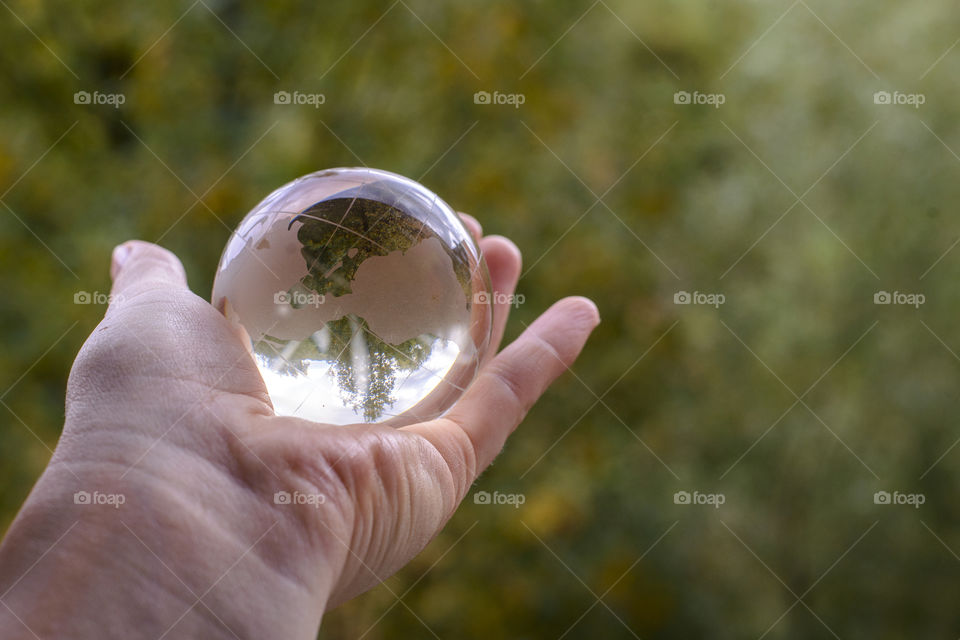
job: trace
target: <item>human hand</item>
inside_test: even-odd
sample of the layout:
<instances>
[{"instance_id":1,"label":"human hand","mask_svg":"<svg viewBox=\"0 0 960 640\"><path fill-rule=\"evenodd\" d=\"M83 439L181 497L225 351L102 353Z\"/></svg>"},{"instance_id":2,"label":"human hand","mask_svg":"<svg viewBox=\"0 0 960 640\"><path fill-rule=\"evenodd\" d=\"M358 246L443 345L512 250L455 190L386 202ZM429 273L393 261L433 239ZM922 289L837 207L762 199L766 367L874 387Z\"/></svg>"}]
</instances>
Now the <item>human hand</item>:
<instances>
[{"instance_id":1,"label":"human hand","mask_svg":"<svg viewBox=\"0 0 960 640\"><path fill-rule=\"evenodd\" d=\"M479 474L501 450L505 441L546 387L572 363L599 319L594 304L582 298L567 298L553 305L512 344L486 363L477 379L445 417L397 429L374 425L335 427L274 415L262 379L237 329L207 302L189 291L180 261L164 249L142 242L128 242L114 250L112 303L77 357L68 383L65 428L54 455L0 547L0 633L4 638L221 637L314 638L323 612L381 582L414 557L442 529ZM520 252L506 239L494 236L480 239L496 293L512 294L520 272ZM123 504L74 504L77 491L123 497ZM509 304L496 306L492 345L500 344ZM277 492L321 497L308 504L276 504ZM467 224L479 239L479 224L465 216Z\"/></svg>"}]
</instances>

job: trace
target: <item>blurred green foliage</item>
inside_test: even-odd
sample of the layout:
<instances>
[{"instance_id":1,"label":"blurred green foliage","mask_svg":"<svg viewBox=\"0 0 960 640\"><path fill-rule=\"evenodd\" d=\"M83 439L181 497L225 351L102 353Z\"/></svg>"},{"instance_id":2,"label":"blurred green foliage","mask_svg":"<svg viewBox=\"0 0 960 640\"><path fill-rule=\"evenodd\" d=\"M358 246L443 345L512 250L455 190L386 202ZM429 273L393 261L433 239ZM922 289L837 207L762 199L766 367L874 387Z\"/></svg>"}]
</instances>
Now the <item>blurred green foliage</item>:
<instances>
[{"instance_id":1,"label":"blurred green foliage","mask_svg":"<svg viewBox=\"0 0 960 640\"><path fill-rule=\"evenodd\" d=\"M956 324L960 223L953 209L960 189L960 111L954 86L960 67L955 5L943 0L911 4L876 0L776 2L572 1L356 2L47 3L17 0L0 10L0 96L0 268L0 400L0 514L5 529L48 459L62 425L64 387L72 359L104 308L73 303L77 291L108 293L109 250L129 237L158 241L181 256L195 291L206 296L229 231L269 190L319 168L365 164L411 176L521 246L526 263L508 339L559 296L583 293L598 301L603 321L577 365L540 402L476 489L525 494L522 507L465 503L442 535L415 561L384 585L325 617L321 638L496 638L689 637L848 638L957 637L960 623L955 596L960 577L960 515L957 508L960 326ZM923 292L923 307L874 305L875 291ZM879 490L925 494L921 508L873 504ZM676 291L724 293L722 307L673 304ZM674 504L676 491L725 494L721 508ZM877 90L924 94L921 107L874 104ZM274 104L276 91L325 94L322 106ZM724 94L723 106L674 104L677 91ZM124 94L122 106L74 104L77 91ZM473 102L477 91L524 94L520 107Z\"/></svg>"}]
</instances>

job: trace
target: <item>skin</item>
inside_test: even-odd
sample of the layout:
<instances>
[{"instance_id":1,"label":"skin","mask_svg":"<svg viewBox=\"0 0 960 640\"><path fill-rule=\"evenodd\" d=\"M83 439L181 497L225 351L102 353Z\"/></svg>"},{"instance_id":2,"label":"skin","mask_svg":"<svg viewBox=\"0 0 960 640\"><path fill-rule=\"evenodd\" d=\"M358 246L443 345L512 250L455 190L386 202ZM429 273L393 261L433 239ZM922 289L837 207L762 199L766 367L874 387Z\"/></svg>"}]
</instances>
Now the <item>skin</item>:
<instances>
[{"instance_id":1,"label":"skin","mask_svg":"<svg viewBox=\"0 0 960 640\"><path fill-rule=\"evenodd\" d=\"M113 251L113 302L77 357L68 380L65 428L51 460L0 546L0 638L315 638L324 612L386 579L421 551L447 522L472 485L547 386L574 361L599 318L592 301L569 297L554 304L513 343L487 362L475 383L444 418L397 429L367 425L332 427L274 414L265 388L238 330L207 302L189 291L181 264L173 254L147 242L131 241ZM495 290L511 295L520 273L520 251L505 237L480 238ZM122 494L123 504L75 504L76 491ZM323 497L318 504L277 504L273 496L280 491ZM509 308L505 303L495 310L494 345L500 343ZM480 239L479 223L465 215L467 226Z\"/></svg>"}]
</instances>

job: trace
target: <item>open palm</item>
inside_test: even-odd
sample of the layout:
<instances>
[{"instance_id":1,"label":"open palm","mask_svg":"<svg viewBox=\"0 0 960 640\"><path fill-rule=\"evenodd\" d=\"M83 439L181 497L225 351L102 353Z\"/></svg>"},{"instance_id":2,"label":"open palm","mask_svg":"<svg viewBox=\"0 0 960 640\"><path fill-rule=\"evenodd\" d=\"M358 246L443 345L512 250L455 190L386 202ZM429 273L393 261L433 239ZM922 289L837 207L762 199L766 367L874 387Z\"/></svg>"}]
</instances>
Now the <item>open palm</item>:
<instances>
[{"instance_id":1,"label":"open palm","mask_svg":"<svg viewBox=\"0 0 960 640\"><path fill-rule=\"evenodd\" d=\"M0 593L6 592L0 622L5 637L55 636L69 627L71 637L127 637L131 627L150 637L314 637L324 611L384 580L413 557L440 531L474 482L546 387L573 362L599 318L592 302L570 297L553 305L513 343L485 364L478 379L443 418L396 429L373 425L329 426L274 414L264 384L238 328L188 288L181 264L171 253L148 243L129 242L115 250L113 299L105 317L82 348L70 376L65 429L54 456L0 548ZM512 294L520 272L520 252L504 237L480 239L495 291ZM122 504L76 504L76 492L123 496ZM495 310L493 345L500 344L508 310L504 303ZM69 614L52 616L37 605L57 597ZM476 236L480 227L467 219Z\"/></svg>"}]
</instances>

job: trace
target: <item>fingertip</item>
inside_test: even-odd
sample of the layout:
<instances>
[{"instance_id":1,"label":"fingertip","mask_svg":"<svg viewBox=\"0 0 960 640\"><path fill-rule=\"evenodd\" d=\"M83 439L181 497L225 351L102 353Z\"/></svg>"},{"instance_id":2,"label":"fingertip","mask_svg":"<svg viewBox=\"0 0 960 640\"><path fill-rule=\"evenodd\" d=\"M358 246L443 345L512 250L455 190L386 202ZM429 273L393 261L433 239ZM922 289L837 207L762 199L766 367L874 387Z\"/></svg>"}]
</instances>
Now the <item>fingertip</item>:
<instances>
[{"instance_id":1,"label":"fingertip","mask_svg":"<svg viewBox=\"0 0 960 640\"><path fill-rule=\"evenodd\" d=\"M132 295L143 290L154 288L183 289L187 288L186 273L179 259L170 251L157 245L145 241L133 240L120 244L113 250L111 261L111 275L114 284L113 289L114 293L124 296Z\"/></svg>"},{"instance_id":2,"label":"fingertip","mask_svg":"<svg viewBox=\"0 0 960 640\"><path fill-rule=\"evenodd\" d=\"M498 235L491 235L483 238L480 244L484 257L491 272L505 270L512 274L516 273L515 279L519 276L522 266L522 254L516 244L506 237Z\"/></svg>"},{"instance_id":3,"label":"fingertip","mask_svg":"<svg viewBox=\"0 0 960 640\"><path fill-rule=\"evenodd\" d=\"M178 258L170 251L158 245L149 242L138 240L130 240L116 246L112 252L111 263L111 271L115 278L127 264L139 261L147 260L164 263L176 271L183 271L182 266Z\"/></svg>"},{"instance_id":4,"label":"fingertip","mask_svg":"<svg viewBox=\"0 0 960 640\"><path fill-rule=\"evenodd\" d=\"M584 347L590 335L600 320L596 305L588 298L577 296L570 296L557 301L532 323L516 342L511 347L531 336L539 336L553 347L553 353L567 366L572 365Z\"/></svg>"},{"instance_id":5,"label":"fingertip","mask_svg":"<svg viewBox=\"0 0 960 640\"><path fill-rule=\"evenodd\" d=\"M599 310L595 302L589 298L582 296L569 296L555 303L554 307L563 306L564 312L582 323L592 329L599 325L601 320Z\"/></svg>"},{"instance_id":6,"label":"fingertip","mask_svg":"<svg viewBox=\"0 0 960 640\"><path fill-rule=\"evenodd\" d=\"M505 236L496 234L485 236L484 241L489 244L498 246L505 250L508 250L518 258L521 258L521 254L520 250L514 242Z\"/></svg>"}]
</instances>

